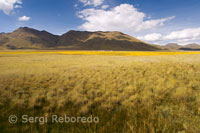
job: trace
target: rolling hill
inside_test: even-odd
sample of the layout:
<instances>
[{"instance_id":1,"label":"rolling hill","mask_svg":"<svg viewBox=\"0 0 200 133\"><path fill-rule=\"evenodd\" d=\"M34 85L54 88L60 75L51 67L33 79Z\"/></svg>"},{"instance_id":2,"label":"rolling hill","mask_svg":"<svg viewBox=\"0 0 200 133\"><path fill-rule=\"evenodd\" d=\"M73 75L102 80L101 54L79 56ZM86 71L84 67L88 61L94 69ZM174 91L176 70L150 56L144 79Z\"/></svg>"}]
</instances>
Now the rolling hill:
<instances>
[{"instance_id":1,"label":"rolling hill","mask_svg":"<svg viewBox=\"0 0 200 133\"><path fill-rule=\"evenodd\" d=\"M185 48L196 49L200 49L200 45L199 44L191 43L193 44L188 44L184 46Z\"/></svg>"},{"instance_id":2,"label":"rolling hill","mask_svg":"<svg viewBox=\"0 0 200 133\"><path fill-rule=\"evenodd\" d=\"M152 51L159 50L159 48L152 45L148 44L133 37L127 35L120 32L102 32L100 31L96 32L78 31L74 31L72 30L60 36L54 35L46 31L39 31L31 28L25 27L16 30L10 33L1 33L0 36L0 48L3 49L56 49L77 50L109 50L142 51Z\"/></svg>"},{"instance_id":3,"label":"rolling hill","mask_svg":"<svg viewBox=\"0 0 200 133\"><path fill-rule=\"evenodd\" d=\"M182 46L175 43L169 43L165 45L164 44L163 48L168 49L173 49L173 50L181 48Z\"/></svg>"},{"instance_id":4,"label":"rolling hill","mask_svg":"<svg viewBox=\"0 0 200 133\"><path fill-rule=\"evenodd\" d=\"M177 43L171 43L167 44L161 47L168 49L169 50L200 50L200 45L198 44L193 43L191 44L184 45L184 46L176 44Z\"/></svg>"}]
</instances>

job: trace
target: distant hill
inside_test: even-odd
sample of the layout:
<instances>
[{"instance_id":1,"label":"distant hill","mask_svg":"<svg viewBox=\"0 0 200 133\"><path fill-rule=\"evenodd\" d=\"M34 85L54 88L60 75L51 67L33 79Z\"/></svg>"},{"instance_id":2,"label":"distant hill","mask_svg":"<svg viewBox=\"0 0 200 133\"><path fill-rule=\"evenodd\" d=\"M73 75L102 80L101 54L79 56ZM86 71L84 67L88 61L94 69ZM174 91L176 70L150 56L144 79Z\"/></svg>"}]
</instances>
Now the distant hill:
<instances>
[{"instance_id":1,"label":"distant hill","mask_svg":"<svg viewBox=\"0 0 200 133\"><path fill-rule=\"evenodd\" d=\"M0 48L3 49L58 49L79 50L116 50L137 51L150 51L159 50L159 48L152 45L148 44L133 37L127 35L120 32L104 32L98 31L98 32L76 31L70 31L60 36L54 35L46 31L39 31L31 28L25 27L16 30L10 33L4 33L0 34Z\"/></svg>"},{"instance_id":2,"label":"distant hill","mask_svg":"<svg viewBox=\"0 0 200 133\"><path fill-rule=\"evenodd\" d=\"M193 43L191 44L184 45L184 46L176 44L177 43L171 43L167 44L161 47L171 50L200 50L200 45L198 44Z\"/></svg>"},{"instance_id":3,"label":"distant hill","mask_svg":"<svg viewBox=\"0 0 200 133\"><path fill-rule=\"evenodd\" d=\"M183 47L185 48L196 49L200 49L200 45L199 44L191 43L193 44L188 44Z\"/></svg>"},{"instance_id":4,"label":"distant hill","mask_svg":"<svg viewBox=\"0 0 200 133\"><path fill-rule=\"evenodd\" d=\"M175 43L169 43L165 45L164 44L163 48L168 49L173 49L173 50L181 48L182 46Z\"/></svg>"}]
</instances>

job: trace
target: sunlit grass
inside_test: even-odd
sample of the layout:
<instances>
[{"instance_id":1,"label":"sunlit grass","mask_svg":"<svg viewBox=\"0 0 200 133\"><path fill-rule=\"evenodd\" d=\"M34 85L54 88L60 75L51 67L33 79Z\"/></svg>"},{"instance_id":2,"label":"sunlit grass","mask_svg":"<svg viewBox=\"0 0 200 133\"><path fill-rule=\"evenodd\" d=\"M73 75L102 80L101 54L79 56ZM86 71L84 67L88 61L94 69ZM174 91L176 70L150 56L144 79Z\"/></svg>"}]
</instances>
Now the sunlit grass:
<instances>
[{"instance_id":1,"label":"sunlit grass","mask_svg":"<svg viewBox=\"0 0 200 133\"><path fill-rule=\"evenodd\" d=\"M178 132L200 132L200 55L190 55L136 56L109 56L95 55L91 56L85 55L65 55L66 51L61 54L44 52L35 52L41 54L33 54L0 55L0 132L80 132L119 133L117 132L132 133L165 132L169 133ZM39 116L55 114L61 115L65 114L69 116L87 116L92 114L99 117L101 123L95 124L56 124L48 123L43 125L35 124L25 124L17 123L13 125L8 123L8 115L15 115L19 116L23 114L27 114L33 116ZM121 53L125 54L125 52L105 52L108 53ZM127 52L130 53L146 53L144 52ZM145 52L148 53L155 53L153 52Z\"/></svg>"}]
</instances>

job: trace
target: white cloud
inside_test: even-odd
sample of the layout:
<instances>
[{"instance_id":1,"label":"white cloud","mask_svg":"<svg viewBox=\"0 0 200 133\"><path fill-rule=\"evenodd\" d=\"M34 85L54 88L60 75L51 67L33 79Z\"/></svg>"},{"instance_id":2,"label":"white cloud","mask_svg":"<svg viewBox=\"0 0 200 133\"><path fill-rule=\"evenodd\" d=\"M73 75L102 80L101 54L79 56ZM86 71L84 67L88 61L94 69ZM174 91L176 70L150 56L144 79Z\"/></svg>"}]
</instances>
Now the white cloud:
<instances>
[{"instance_id":1,"label":"white cloud","mask_svg":"<svg viewBox=\"0 0 200 133\"><path fill-rule=\"evenodd\" d=\"M12 10L14 10L14 8L17 8L21 6L18 4L22 4L22 1L20 0L0 0L0 10L2 10L5 14L9 15Z\"/></svg>"},{"instance_id":2,"label":"white cloud","mask_svg":"<svg viewBox=\"0 0 200 133\"><path fill-rule=\"evenodd\" d=\"M75 3L74 8L77 8L78 6L78 4L76 4Z\"/></svg>"},{"instance_id":3,"label":"white cloud","mask_svg":"<svg viewBox=\"0 0 200 133\"><path fill-rule=\"evenodd\" d=\"M183 29L185 30L171 32L169 35L165 36L165 39L172 40L180 40L184 39L191 40L195 40L200 38L200 28L192 28L188 29Z\"/></svg>"},{"instance_id":4,"label":"white cloud","mask_svg":"<svg viewBox=\"0 0 200 133\"><path fill-rule=\"evenodd\" d=\"M105 9L109 8L109 5L104 5L100 8Z\"/></svg>"},{"instance_id":5,"label":"white cloud","mask_svg":"<svg viewBox=\"0 0 200 133\"><path fill-rule=\"evenodd\" d=\"M14 9L15 8L22 8L22 6L20 5L15 5Z\"/></svg>"},{"instance_id":6,"label":"white cloud","mask_svg":"<svg viewBox=\"0 0 200 133\"><path fill-rule=\"evenodd\" d=\"M193 41L200 41L200 27L196 28L191 28L185 29L178 31L174 31L168 34L164 35L158 33L148 34L144 36L140 37L137 37L142 40L151 42L162 41L171 41L176 42L182 44L186 44Z\"/></svg>"},{"instance_id":7,"label":"white cloud","mask_svg":"<svg viewBox=\"0 0 200 133\"><path fill-rule=\"evenodd\" d=\"M80 2L84 4L84 6L92 5L96 7L102 5L104 1L105 0L79 0Z\"/></svg>"},{"instance_id":8,"label":"white cloud","mask_svg":"<svg viewBox=\"0 0 200 133\"><path fill-rule=\"evenodd\" d=\"M84 10L79 12L78 17L86 21L85 23L80 26L80 28L86 30L91 31L95 31L99 30L104 31L120 31L125 33L130 34L144 30L151 29L156 27L161 26L167 21L172 19L175 17L171 17L159 19L152 19L144 20L147 19L147 15L144 13L137 10L133 5L127 4L122 4L109 10L97 9L93 8Z\"/></svg>"},{"instance_id":9,"label":"white cloud","mask_svg":"<svg viewBox=\"0 0 200 133\"><path fill-rule=\"evenodd\" d=\"M163 40L162 39L162 34L156 33L151 33L153 34L148 34L142 37L138 37L138 39L139 39L152 42L157 41Z\"/></svg>"},{"instance_id":10,"label":"white cloud","mask_svg":"<svg viewBox=\"0 0 200 133\"><path fill-rule=\"evenodd\" d=\"M28 21L32 18L25 16L21 16L23 17L19 17L18 20L21 21Z\"/></svg>"}]
</instances>

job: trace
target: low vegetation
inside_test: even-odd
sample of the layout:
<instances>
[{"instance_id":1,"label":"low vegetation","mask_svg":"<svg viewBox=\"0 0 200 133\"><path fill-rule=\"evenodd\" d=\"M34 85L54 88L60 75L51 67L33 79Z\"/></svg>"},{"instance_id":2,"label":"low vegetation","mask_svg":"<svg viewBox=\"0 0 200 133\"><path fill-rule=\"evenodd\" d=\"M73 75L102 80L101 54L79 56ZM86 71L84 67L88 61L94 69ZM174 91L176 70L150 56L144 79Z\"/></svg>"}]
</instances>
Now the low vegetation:
<instances>
[{"instance_id":1,"label":"low vegetation","mask_svg":"<svg viewBox=\"0 0 200 133\"><path fill-rule=\"evenodd\" d=\"M75 132L125 132L123 133L134 132L140 133L149 132L200 132L200 55L174 55L146 56L147 53L143 52L142 56L115 56L118 55L128 55L133 53L119 52L113 56L103 55L64 55L70 52L59 52L19 54L17 52L14 54L0 54L0 131L5 132ZM9 124L8 119L9 115L16 115L19 119L22 114L26 114L30 116L48 116L56 114L61 116L65 114L69 116L89 116L91 115L99 117L99 123L70 123L56 124L48 123L44 124L34 123L25 124L18 122L15 124ZM97 52L101 54L106 52Z\"/></svg>"}]
</instances>

